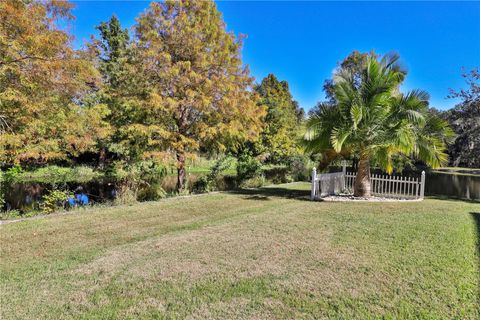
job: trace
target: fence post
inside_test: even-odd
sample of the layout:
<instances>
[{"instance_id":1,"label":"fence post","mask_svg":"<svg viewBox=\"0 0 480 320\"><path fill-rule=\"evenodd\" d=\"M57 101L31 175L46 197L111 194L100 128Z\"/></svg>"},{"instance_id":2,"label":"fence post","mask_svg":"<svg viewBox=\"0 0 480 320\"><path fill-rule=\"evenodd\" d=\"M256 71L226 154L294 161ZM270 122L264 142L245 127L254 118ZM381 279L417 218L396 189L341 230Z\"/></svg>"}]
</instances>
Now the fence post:
<instances>
[{"instance_id":1,"label":"fence post","mask_svg":"<svg viewBox=\"0 0 480 320\"><path fill-rule=\"evenodd\" d=\"M315 166L312 170L312 178L311 195L311 200L315 200L316 188L316 170Z\"/></svg>"},{"instance_id":2,"label":"fence post","mask_svg":"<svg viewBox=\"0 0 480 320\"><path fill-rule=\"evenodd\" d=\"M425 182L425 171L422 171L421 176L421 182L420 195L420 199L424 199Z\"/></svg>"},{"instance_id":3,"label":"fence post","mask_svg":"<svg viewBox=\"0 0 480 320\"><path fill-rule=\"evenodd\" d=\"M342 180L341 189L342 189L341 192L344 192L346 188L346 178L347 180L346 173L346 160L343 160L342 163L342 170L343 176L341 182Z\"/></svg>"}]
</instances>

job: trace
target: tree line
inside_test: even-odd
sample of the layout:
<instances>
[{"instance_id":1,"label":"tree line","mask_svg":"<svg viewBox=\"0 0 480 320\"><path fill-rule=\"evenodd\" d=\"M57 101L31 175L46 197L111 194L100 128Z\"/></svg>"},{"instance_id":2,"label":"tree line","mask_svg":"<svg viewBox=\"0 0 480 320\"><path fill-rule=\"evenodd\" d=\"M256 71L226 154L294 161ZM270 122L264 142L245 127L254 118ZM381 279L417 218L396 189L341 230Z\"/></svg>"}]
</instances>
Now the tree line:
<instances>
[{"instance_id":1,"label":"tree line","mask_svg":"<svg viewBox=\"0 0 480 320\"><path fill-rule=\"evenodd\" d=\"M395 55L378 56L374 53L353 52L338 64L336 74L324 84L326 99L310 111L306 122L304 113L292 96L287 82L279 80L272 73L257 84L241 58L242 38L226 31L225 24L213 1L176 1L154 2L139 16L131 30L125 29L115 16L97 26L98 34L84 48L77 50L72 47L73 36L61 27L71 22L73 5L66 1L46 1L4 0L0 4L0 163L3 168L19 165L33 168L53 164L66 166L87 164L106 171L117 168L126 170L146 160L161 164L174 163L177 170L177 190L185 189L185 160L197 153L208 155L223 154L248 155L272 164L283 163L306 150L312 154L318 154L319 168L325 168L337 158L353 159L366 176L370 165L383 167L387 172L418 160L433 166L447 165L447 147L451 165L480 167L478 68L464 75L470 89L450 93L463 101L455 108L444 113L429 107L428 93L418 90L403 94L398 88L406 76Z\"/></svg>"},{"instance_id":2,"label":"tree line","mask_svg":"<svg viewBox=\"0 0 480 320\"><path fill-rule=\"evenodd\" d=\"M154 2L138 17L131 31L123 28L115 16L98 26L99 36L92 39L83 50L75 50L72 46L72 36L58 26L72 20L72 3L62 1L36 2L16 0L9 0L0 2L0 126L2 137L0 144L0 161L5 165L40 166L53 163L58 164L89 163L103 170L114 164L126 167L146 159L161 162L174 161L177 168L177 190L185 188L185 161L191 155L198 152L208 154L250 152L257 156L264 153L265 160L274 162L298 151L295 141L303 113L289 92L288 84L270 75L257 85L241 58L242 38L226 31L225 24L213 1L176 1Z\"/></svg>"}]
</instances>

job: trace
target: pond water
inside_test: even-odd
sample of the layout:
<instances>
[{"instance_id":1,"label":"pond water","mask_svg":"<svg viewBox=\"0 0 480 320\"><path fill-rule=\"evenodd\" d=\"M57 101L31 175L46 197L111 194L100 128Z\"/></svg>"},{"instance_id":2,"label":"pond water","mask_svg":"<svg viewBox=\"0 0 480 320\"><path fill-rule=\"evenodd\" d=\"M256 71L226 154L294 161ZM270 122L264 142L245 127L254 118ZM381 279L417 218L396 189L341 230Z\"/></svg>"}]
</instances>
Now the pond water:
<instances>
[{"instance_id":1,"label":"pond water","mask_svg":"<svg viewBox=\"0 0 480 320\"><path fill-rule=\"evenodd\" d=\"M426 174L425 195L430 196L439 196L475 200L480 200L480 175L469 175L449 173L431 172Z\"/></svg>"}]
</instances>

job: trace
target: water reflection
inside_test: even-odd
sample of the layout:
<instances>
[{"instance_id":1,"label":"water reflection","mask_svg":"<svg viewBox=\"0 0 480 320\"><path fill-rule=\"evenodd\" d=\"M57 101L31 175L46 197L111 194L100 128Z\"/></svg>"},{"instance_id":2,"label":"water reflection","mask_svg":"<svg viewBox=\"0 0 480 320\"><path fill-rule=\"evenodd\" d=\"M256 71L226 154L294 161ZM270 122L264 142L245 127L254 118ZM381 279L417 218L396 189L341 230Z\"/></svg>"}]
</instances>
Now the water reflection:
<instances>
[{"instance_id":1,"label":"water reflection","mask_svg":"<svg viewBox=\"0 0 480 320\"><path fill-rule=\"evenodd\" d=\"M432 173L427 173L426 179L425 192L426 195L441 196L466 199L473 199L477 200L480 199L480 175L466 175L442 173L430 172Z\"/></svg>"}]
</instances>

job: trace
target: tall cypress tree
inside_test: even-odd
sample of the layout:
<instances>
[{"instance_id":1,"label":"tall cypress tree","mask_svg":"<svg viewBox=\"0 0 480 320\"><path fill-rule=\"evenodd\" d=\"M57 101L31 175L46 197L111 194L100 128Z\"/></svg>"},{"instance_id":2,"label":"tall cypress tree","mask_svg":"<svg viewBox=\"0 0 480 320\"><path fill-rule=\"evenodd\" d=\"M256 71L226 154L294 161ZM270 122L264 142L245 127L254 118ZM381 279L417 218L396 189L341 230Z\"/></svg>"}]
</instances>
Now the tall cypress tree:
<instances>
[{"instance_id":1,"label":"tall cypress tree","mask_svg":"<svg viewBox=\"0 0 480 320\"><path fill-rule=\"evenodd\" d=\"M138 63L137 68L148 85L146 107L149 113L149 122L156 126L156 135L162 137L166 148L174 153L177 161L177 189L183 190L185 180L185 164L186 156L202 147L223 151L227 148L234 148L247 139L254 139L261 129L264 112L263 107L257 105L256 94L251 90L253 79L249 74L248 68L243 66L240 55L241 43L233 34L226 32L223 20L213 1L166 1L161 3L153 2L150 7L139 19L135 29L138 42Z\"/></svg>"},{"instance_id":2,"label":"tall cypress tree","mask_svg":"<svg viewBox=\"0 0 480 320\"><path fill-rule=\"evenodd\" d=\"M267 114L265 118L265 127L260 140L256 147L257 151L265 155L268 161L273 162L280 162L288 156L295 154L299 152L297 142L300 122L303 117L303 111L298 105L290 93L287 81L279 81L273 74L269 74L255 89L261 97L260 104L266 106L267 110Z\"/></svg>"}]
</instances>

